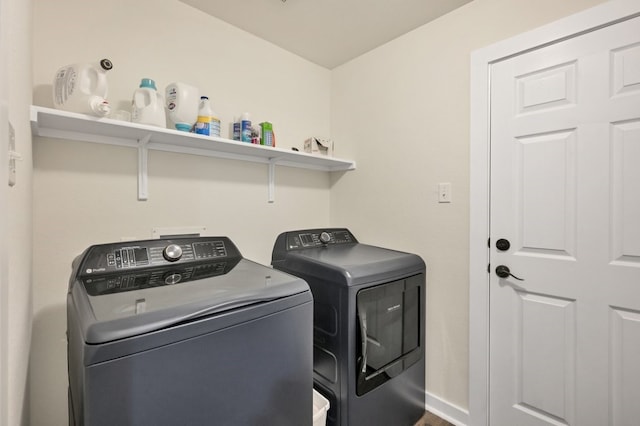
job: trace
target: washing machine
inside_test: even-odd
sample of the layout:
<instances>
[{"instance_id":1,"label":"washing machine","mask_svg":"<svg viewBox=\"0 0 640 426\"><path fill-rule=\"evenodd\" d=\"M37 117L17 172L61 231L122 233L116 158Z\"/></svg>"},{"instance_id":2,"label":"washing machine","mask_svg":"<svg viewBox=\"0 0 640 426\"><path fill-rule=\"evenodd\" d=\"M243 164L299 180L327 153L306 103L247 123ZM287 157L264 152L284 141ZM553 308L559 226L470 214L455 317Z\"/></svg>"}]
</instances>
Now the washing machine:
<instances>
[{"instance_id":1,"label":"washing machine","mask_svg":"<svg viewBox=\"0 0 640 426\"><path fill-rule=\"evenodd\" d=\"M290 426L311 425L313 412L312 349L312 296L306 283L301 279L244 258L231 240L225 237L184 237L94 245L74 260L67 300L69 403L69 424L74 425L99 426L221 425Z\"/></svg>"},{"instance_id":2,"label":"washing machine","mask_svg":"<svg viewBox=\"0 0 640 426\"><path fill-rule=\"evenodd\" d=\"M347 228L315 229L286 232L277 236L272 255L273 268L303 278L309 285L314 297L314 321L313 354L314 386L331 402L326 424L333 426L412 426L423 416L425 408L425 381L424 342L426 265L418 255L360 243Z\"/></svg>"}]
</instances>

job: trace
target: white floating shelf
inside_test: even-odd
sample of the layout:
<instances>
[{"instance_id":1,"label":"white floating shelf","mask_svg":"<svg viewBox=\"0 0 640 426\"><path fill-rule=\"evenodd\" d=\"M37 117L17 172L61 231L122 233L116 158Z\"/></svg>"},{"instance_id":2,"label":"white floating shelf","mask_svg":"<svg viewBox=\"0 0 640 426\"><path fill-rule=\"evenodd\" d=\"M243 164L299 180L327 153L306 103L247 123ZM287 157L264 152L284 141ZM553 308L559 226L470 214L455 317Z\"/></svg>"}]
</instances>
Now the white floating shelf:
<instances>
[{"instance_id":1,"label":"white floating shelf","mask_svg":"<svg viewBox=\"0 0 640 426\"><path fill-rule=\"evenodd\" d=\"M274 166L278 165L331 172L355 170L355 162L331 157L317 156L295 151L252 144L226 139L201 135L134 123L73 113L37 106L31 106L31 128L34 136L126 146L138 149L139 168L138 173L138 199L146 200L148 196L147 187L147 166L148 150L164 151L269 164L269 203L274 201Z\"/></svg>"}]
</instances>

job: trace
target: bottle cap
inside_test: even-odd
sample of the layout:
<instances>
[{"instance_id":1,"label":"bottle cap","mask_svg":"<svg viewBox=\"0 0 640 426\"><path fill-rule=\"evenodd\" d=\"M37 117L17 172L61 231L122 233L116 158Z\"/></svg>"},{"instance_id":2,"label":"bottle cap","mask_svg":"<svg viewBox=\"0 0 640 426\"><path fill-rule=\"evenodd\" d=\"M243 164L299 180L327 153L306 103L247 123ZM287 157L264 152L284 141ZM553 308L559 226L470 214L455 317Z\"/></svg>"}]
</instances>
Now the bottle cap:
<instances>
[{"instance_id":1,"label":"bottle cap","mask_svg":"<svg viewBox=\"0 0 640 426\"><path fill-rule=\"evenodd\" d=\"M105 58L105 59L100 60L100 66L106 71L110 70L114 67L113 66L112 62L108 59Z\"/></svg>"},{"instance_id":2,"label":"bottle cap","mask_svg":"<svg viewBox=\"0 0 640 426\"><path fill-rule=\"evenodd\" d=\"M96 96L92 96L90 100L90 104L91 108L96 115L101 116L106 116L111 112L111 107L108 102L104 99L100 97Z\"/></svg>"},{"instance_id":3,"label":"bottle cap","mask_svg":"<svg viewBox=\"0 0 640 426\"><path fill-rule=\"evenodd\" d=\"M208 96L201 96L200 99L203 100L207 100L209 99Z\"/></svg>"},{"instance_id":4,"label":"bottle cap","mask_svg":"<svg viewBox=\"0 0 640 426\"><path fill-rule=\"evenodd\" d=\"M241 121L250 121L250 114L247 112L245 112L241 114Z\"/></svg>"},{"instance_id":5,"label":"bottle cap","mask_svg":"<svg viewBox=\"0 0 640 426\"><path fill-rule=\"evenodd\" d=\"M180 131L184 131L189 132L191 129L191 125L184 123L179 123L175 125L176 129Z\"/></svg>"},{"instance_id":6,"label":"bottle cap","mask_svg":"<svg viewBox=\"0 0 640 426\"><path fill-rule=\"evenodd\" d=\"M141 88L150 88L156 90L157 90L154 80L149 78L143 78L139 86Z\"/></svg>"}]
</instances>

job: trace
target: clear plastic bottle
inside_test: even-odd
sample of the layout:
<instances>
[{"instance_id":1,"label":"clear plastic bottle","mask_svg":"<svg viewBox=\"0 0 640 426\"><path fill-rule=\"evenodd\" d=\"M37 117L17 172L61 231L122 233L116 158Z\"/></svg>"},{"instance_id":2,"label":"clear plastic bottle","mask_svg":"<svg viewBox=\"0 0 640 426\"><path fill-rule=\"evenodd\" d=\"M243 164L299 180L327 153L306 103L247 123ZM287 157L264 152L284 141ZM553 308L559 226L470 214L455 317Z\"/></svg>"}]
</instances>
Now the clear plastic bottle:
<instances>
[{"instance_id":1,"label":"clear plastic bottle","mask_svg":"<svg viewBox=\"0 0 640 426\"><path fill-rule=\"evenodd\" d=\"M97 64L89 64L85 63L68 65L61 68L56 72L53 83L53 103L55 108L67 111L102 116L108 115L111 109L110 105L106 99L108 91L106 72L113 68L112 62L108 59L103 59Z\"/></svg>"},{"instance_id":2,"label":"clear plastic bottle","mask_svg":"<svg viewBox=\"0 0 640 426\"><path fill-rule=\"evenodd\" d=\"M148 124L160 127L166 127L166 118L163 97L157 90L154 80L147 78L143 78L138 89L134 93L132 101L132 110L131 121L142 124Z\"/></svg>"},{"instance_id":3,"label":"clear plastic bottle","mask_svg":"<svg viewBox=\"0 0 640 426\"><path fill-rule=\"evenodd\" d=\"M213 111L209 102L209 98L206 96L201 96L197 119L195 126L195 133L205 135L210 135L211 125L211 120L213 115Z\"/></svg>"}]
</instances>

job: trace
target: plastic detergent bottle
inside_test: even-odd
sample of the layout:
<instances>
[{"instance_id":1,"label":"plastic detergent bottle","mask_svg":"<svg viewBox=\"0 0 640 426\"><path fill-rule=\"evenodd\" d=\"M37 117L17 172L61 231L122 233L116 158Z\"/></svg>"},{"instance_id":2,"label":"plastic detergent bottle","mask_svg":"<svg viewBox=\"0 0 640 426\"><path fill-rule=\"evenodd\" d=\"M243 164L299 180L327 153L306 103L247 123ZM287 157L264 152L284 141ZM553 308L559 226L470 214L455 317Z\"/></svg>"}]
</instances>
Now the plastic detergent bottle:
<instances>
[{"instance_id":1,"label":"plastic detergent bottle","mask_svg":"<svg viewBox=\"0 0 640 426\"><path fill-rule=\"evenodd\" d=\"M157 90L154 80L147 78L143 78L138 89L134 92L132 102L132 111L131 120L136 123L153 125L160 127L166 127L166 120L163 97Z\"/></svg>"},{"instance_id":2,"label":"plastic detergent bottle","mask_svg":"<svg viewBox=\"0 0 640 426\"><path fill-rule=\"evenodd\" d=\"M218 137L220 137L221 124L217 114L212 108L209 100L207 96L201 96L201 98L197 121L195 125L195 133L208 135Z\"/></svg>"},{"instance_id":3,"label":"plastic detergent bottle","mask_svg":"<svg viewBox=\"0 0 640 426\"><path fill-rule=\"evenodd\" d=\"M246 113L242 113L240 121L240 133L242 142L247 142L251 143L252 136L251 121L249 113L245 112Z\"/></svg>"},{"instance_id":4,"label":"plastic detergent bottle","mask_svg":"<svg viewBox=\"0 0 640 426\"><path fill-rule=\"evenodd\" d=\"M219 137L220 137L221 133L221 121L218 115L215 111L212 111L210 126L210 136Z\"/></svg>"},{"instance_id":5,"label":"plastic detergent bottle","mask_svg":"<svg viewBox=\"0 0 640 426\"><path fill-rule=\"evenodd\" d=\"M213 111L210 105L208 96L200 96L200 102L199 109L197 119L195 126L195 133L200 134L206 135L210 135L210 128Z\"/></svg>"},{"instance_id":6,"label":"plastic detergent bottle","mask_svg":"<svg viewBox=\"0 0 640 426\"><path fill-rule=\"evenodd\" d=\"M114 67L109 59L103 59L97 64L90 64L86 63L74 64L62 67L56 72L53 83L53 102L55 108L67 111L102 116L108 115L111 109L106 99L108 91L106 72Z\"/></svg>"},{"instance_id":7,"label":"plastic detergent bottle","mask_svg":"<svg viewBox=\"0 0 640 426\"><path fill-rule=\"evenodd\" d=\"M232 139L238 141L242 140L241 139L241 123L238 119L234 118L233 122L232 131Z\"/></svg>"},{"instance_id":8,"label":"plastic detergent bottle","mask_svg":"<svg viewBox=\"0 0 640 426\"><path fill-rule=\"evenodd\" d=\"M169 84L166 88L166 94L165 99L169 117L176 129L189 132L197 120L200 100L199 89L186 83L176 82Z\"/></svg>"}]
</instances>

